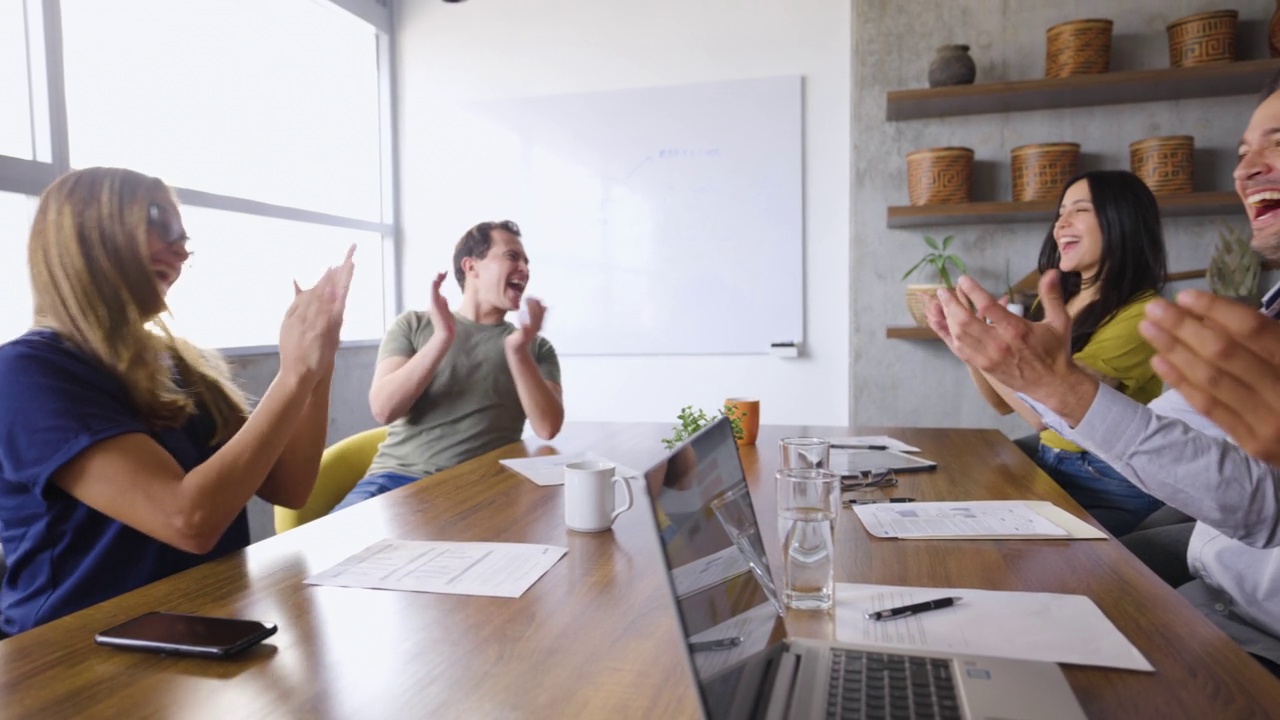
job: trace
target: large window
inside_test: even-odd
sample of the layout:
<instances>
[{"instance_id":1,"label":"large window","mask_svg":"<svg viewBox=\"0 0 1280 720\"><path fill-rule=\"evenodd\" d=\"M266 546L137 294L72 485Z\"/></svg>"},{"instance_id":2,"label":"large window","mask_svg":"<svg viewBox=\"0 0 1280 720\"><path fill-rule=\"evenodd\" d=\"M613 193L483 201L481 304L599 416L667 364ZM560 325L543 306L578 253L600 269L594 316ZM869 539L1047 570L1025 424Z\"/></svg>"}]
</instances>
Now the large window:
<instances>
[{"instance_id":1,"label":"large window","mask_svg":"<svg viewBox=\"0 0 1280 720\"><path fill-rule=\"evenodd\" d=\"M310 0L61 0L71 166L80 167L99 165L128 166L158 176L173 185L369 220L380 220L378 70L375 32L366 24L330 6Z\"/></svg>"},{"instance_id":2,"label":"large window","mask_svg":"<svg viewBox=\"0 0 1280 720\"><path fill-rule=\"evenodd\" d=\"M32 320L32 303L27 262L27 239L34 212L34 198L0 191L0 288L4 288L0 295L0 343L15 337L30 327Z\"/></svg>"},{"instance_id":3,"label":"large window","mask_svg":"<svg viewBox=\"0 0 1280 720\"><path fill-rule=\"evenodd\" d=\"M307 287L353 243L359 246L342 339L377 340L396 311L394 282L395 242L390 182L388 8L377 0L0 0L0 303L0 338L10 337L30 323L30 300L25 258L33 195L67 169L104 165L126 167L159 177L177 190L194 254L169 297L175 331L206 347L252 347L277 344L280 322L293 297L293 279Z\"/></svg>"},{"instance_id":4,"label":"large window","mask_svg":"<svg viewBox=\"0 0 1280 720\"><path fill-rule=\"evenodd\" d=\"M25 10L24 3L19 0L4 0L0 5L0 154L26 159L32 159L31 109L27 52Z\"/></svg>"},{"instance_id":5,"label":"large window","mask_svg":"<svg viewBox=\"0 0 1280 720\"><path fill-rule=\"evenodd\" d=\"M313 284L328 267L340 263L351 244L357 245L355 260L357 268L351 285L342 334L344 339L377 338L384 330L382 294L382 238L375 233L193 207L182 208L183 222L191 238L186 247L193 253L167 297L173 331L204 347L276 345L283 316L294 296L294 279L304 288Z\"/></svg>"}]
</instances>

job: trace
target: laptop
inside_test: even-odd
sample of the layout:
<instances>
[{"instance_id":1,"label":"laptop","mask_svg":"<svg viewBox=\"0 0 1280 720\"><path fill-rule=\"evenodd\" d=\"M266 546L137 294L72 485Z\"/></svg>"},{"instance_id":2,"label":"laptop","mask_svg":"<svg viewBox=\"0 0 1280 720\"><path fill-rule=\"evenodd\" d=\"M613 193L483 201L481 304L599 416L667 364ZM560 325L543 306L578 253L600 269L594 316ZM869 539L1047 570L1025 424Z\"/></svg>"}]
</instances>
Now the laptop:
<instances>
[{"instance_id":1,"label":"laptop","mask_svg":"<svg viewBox=\"0 0 1280 720\"><path fill-rule=\"evenodd\" d=\"M1076 720L1086 717L1060 669L1053 663L959 655L951 653L786 638L783 614L729 421L722 417L687 440L644 474L668 572L670 589L684 635L684 660L699 690L705 715L713 720L748 718L938 718Z\"/></svg>"}]
</instances>

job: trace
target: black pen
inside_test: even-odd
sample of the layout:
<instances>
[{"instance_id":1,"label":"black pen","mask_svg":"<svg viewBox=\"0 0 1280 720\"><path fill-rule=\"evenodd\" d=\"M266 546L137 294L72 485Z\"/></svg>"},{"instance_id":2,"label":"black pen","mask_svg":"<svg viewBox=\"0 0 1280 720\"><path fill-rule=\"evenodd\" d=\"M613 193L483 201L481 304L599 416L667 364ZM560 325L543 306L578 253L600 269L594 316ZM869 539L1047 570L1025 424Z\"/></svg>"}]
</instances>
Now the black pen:
<instances>
[{"instance_id":1,"label":"black pen","mask_svg":"<svg viewBox=\"0 0 1280 720\"><path fill-rule=\"evenodd\" d=\"M903 503L916 502L915 498L905 497L893 497L891 498L852 499L844 500L845 504L850 505L876 504L885 503Z\"/></svg>"},{"instance_id":2,"label":"black pen","mask_svg":"<svg viewBox=\"0 0 1280 720\"><path fill-rule=\"evenodd\" d=\"M960 601L961 597L947 597L904 606L866 613L865 618L878 621L901 618L937 609L949 607Z\"/></svg>"},{"instance_id":3,"label":"black pen","mask_svg":"<svg viewBox=\"0 0 1280 720\"><path fill-rule=\"evenodd\" d=\"M713 640L689 642L689 647L692 652L724 650L731 649L740 645L744 641L741 636L728 637Z\"/></svg>"},{"instance_id":4,"label":"black pen","mask_svg":"<svg viewBox=\"0 0 1280 720\"><path fill-rule=\"evenodd\" d=\"M856 450L889 450L888 446L882 445L833 444L829 447L833 449Z\"/></svg>"}]
</instances>

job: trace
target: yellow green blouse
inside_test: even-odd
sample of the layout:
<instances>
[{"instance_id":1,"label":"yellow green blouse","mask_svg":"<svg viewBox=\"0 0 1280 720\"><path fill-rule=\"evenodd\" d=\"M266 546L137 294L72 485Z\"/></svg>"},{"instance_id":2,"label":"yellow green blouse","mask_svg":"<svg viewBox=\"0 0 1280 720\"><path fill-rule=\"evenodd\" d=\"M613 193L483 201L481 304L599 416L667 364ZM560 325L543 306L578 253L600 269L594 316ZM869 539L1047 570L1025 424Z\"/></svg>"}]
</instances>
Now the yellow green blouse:
<instances>
[{"instance_id":1,"label":"yellow green blouse","mask_svg":"<svg viewBox=\"0 0 1280 720\"><path fill-rule=\"evenodd\" d=\"M1145 306L1157 296L1149 292L1138 296L1130 303L1119 310L1111 319L1096 330L1085 347L1073 356L1076 364L1118 381L1117 389L1129 397L1145 405L1161 393L1164 384L1151 368L1150 360L1156 351L1138 334L1137 326L1143 317ZM1084 449L1051 430L1045 430L1040 433L1040 443L1054 448L1078 453Z\"/></svg>"}]
</instances>

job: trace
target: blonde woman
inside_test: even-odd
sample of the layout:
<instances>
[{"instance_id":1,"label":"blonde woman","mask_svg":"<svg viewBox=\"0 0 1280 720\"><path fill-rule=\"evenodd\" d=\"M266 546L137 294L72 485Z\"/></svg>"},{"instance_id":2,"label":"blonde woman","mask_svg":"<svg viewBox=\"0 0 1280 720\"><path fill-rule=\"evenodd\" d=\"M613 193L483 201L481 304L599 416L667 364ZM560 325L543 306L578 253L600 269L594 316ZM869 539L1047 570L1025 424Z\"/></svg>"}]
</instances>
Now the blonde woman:
<instances>
[{"instance_id":1,"label":"blonde woman","mask_svg":"<svg viewBox=\"0 0 1280 720\"><path fill-rule=\"evenodd\" d=\"M219 358L170 335L160 321L168 288L178 280L188 255L187 236L172 192L160 180L122 169L92 167L59 177L42 195L31 232L29 256L35 311L34 329L0 347L0 538L9 564L0 591L0 633L17 633L246 546L249 541L245 505L255 495L275 504L300 508L311 492L325 438L333 361L353 266L350 254L308 291L298 290L280 328L280 370L252 413Z\"/></svg>"}]
</instances>

